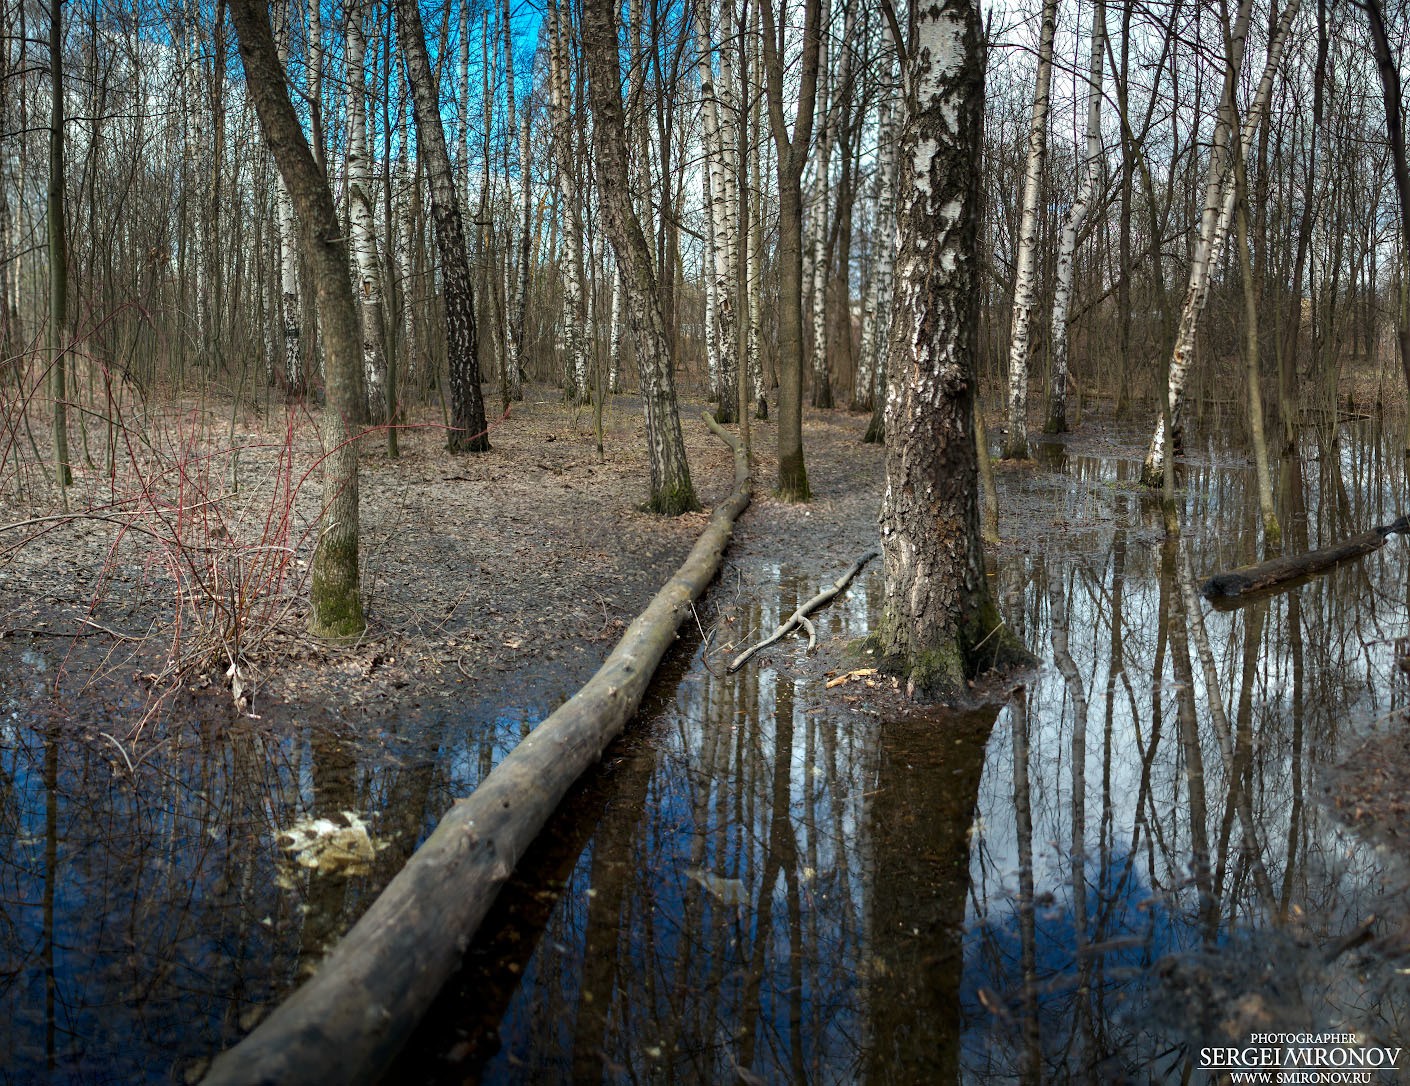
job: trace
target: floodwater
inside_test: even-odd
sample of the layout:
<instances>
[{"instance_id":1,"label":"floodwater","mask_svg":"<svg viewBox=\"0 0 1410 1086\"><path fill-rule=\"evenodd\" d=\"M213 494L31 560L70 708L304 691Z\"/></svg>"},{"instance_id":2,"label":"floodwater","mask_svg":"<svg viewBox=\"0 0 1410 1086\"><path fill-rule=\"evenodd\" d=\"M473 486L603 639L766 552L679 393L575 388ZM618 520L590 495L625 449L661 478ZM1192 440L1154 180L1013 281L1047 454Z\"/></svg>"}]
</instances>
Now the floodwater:
<instances>
[{"instance_id":1,"label":"floodwater","mask_svg":"<svg viewBox=\"0 0 1410 1086\"><path fill-rule=\"evenodd\" d=\"M734 556L729 578L701 609L704 630L669 660L638 723L550 824L389 1081L935 1082L1220 1081L1204 1049L1249 1046L1255 1033L1356 1035L1278 1058L1406 1067L1410 1045L1410 902L1403 856L1345 828L1327 801L1365 741L1404 730L1410 582L1405 541L1243 610L1215 612L1188 591L1205 574L1260 557L1250 470L1226 449L1199 448L1186 474L1184 536L1169 541L1133 482L1140 466L1126 446L1097 457L1046 445L1037 471L1008 472L1006 546L994 582L1005 616L1043 663L1004 703L969 712L886 719L872 708L864 676L828 691L789 641L727 677L720 642L772 628L856 555L809 556L806 566L781 564L762 540ZM464 794L549 705L346 731L288 721L259 733L217 721L190 722L135 749L102 734L103 711L46 710L45 682L59 664L37 644L0 644L0 1069L7 1080L170 1081L198 1074L204 1058L242 1034L360 912L454 795ZM1280 465L1278 504L1291 550L1316 549L1405 511L1401 457L1373 426L1346 424L1335 444L1308 437L1303 466ZM877 563L817 621L819 638L861 637L881 603ZM358 839L309 868L279 835L316 815Z\"/></svg>"}]
</instances>

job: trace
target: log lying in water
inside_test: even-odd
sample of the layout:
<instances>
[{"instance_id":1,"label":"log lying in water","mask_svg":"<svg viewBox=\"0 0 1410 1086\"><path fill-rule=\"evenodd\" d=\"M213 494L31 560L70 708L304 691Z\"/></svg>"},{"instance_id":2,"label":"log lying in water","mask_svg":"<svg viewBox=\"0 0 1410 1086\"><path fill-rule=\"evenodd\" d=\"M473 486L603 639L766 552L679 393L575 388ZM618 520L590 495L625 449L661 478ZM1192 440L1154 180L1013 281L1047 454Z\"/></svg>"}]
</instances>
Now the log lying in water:
<instances>
[{"instance_id":1,"label":"log lying in water","mask_svg":"<svg viewBox=\"0 0 1410 1086\"><path fill-rule=\"evenodd\" d=\"M631 625L601 668L575 696L536 727L466 799L459 799L353 929L342 938L311 979L275 1009L248 1037L215 1059L204 1082L211 1084L374 1082L380 1077L460 962L474 934L518 861L579 776L594 764L638 708L652 676L693 603L715 577L735 522L751 500L747 460L738 442L706 415L707 425L735 449L735 489L718 507L684 563Z\"/></svg>"},{"instance_id":2,"label":"log lying in water","mask_svg":"<svg viewBox=\"0 0 1410 1086\"><path fill-rule=\"evenodd\" d=\"M1378 527L1323 549L1299 555L1285 556L1215 575L1204 582L1200 591L1205 598L1218 604L1285 586L1295 581L1325 572L1344 562L1362 557L1379 549L1390 534L1406 532L1410 527L1410 516L1402 516L1390 524Z\"/></svg>"}]
</instances>

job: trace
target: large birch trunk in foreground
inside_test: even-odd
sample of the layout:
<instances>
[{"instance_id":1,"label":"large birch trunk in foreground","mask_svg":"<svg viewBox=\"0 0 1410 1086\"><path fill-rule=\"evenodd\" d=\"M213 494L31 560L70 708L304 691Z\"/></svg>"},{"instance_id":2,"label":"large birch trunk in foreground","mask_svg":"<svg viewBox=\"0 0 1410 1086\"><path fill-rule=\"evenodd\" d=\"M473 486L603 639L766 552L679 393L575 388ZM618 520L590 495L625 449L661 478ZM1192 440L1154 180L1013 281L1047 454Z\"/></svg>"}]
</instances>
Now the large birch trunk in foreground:
<instances>
[{"instance_id":1,"label":"large birch trunk in foreground","mask_svg":"<svg viewBox=\"0 0 1410 1086\"><path fill-rule=\"evenodd\" d=\"M430 183L433 224L441 257L451 400L451 429L448 446L451 452L486 452L490 448L482 395L472 280L460 206L441 118L437 85L433 79L417 0L396 0L397 26L410 83L420 151Z\"/></svg>"},{"instance_id":2,"label":"large birch trunk in foreground","mask_svg":"<svg viewBox=\"0 0 1410 1086\"><path fill-rule=\"evenodd\" d=\"M1245 0L1232 29L1223 100L1209 164L1206 194L1199 235L1191 261L1190 276L1169 364L1167 387L1168 411L1162 406L1143 466L1142 482L1152 488L1163 486L1166 449L1165 415L1169 413L1172 451L1178 456L1182 447L1184 394L1200 321L1208 297L1211 268L1216 267L1234 215L1235 187L1230 154L1234 93L1242 63L1252 1ZM1274 78L1289 36L1291 25L1299 10L1301 0L1287 0L1269 48L1262 77L1243 119L1239 152L1246 160L1270 102Z\"/></svg>"},{"instance_id":3,"label":"large birch trunk in foreground","mask_svg":"<svg viewBox=\"0 0 1410 1086\"><path fill-rule=\"evenodd\" d=\"M1008 374L1008 429L1003 454L1007 458L1025 459L1029 456L1027 436L1027 399L1031 350L1033 316L1037 306L1038 269L1037 260L1039 207L1042 175L1046 151L1053 45L1057 0L1044 0L1034 101L1027 146L1027 160L1021 222L1016 258L1013 311Z\"/></svg>"},{"instance_id":4,"label":"large birch trunk in foreground","mask_svg":"<svg viewBox=\"0 0 1410 1086\"><path fill-rule=\"evenodd\" d=\"M616 256L625 278L626 299L632 321L650 457L651 491L647 506L653 512L674 515L698 508L683 442L674 384L673 360L651 254L634 209L628 185L604 183L600 191L603 214ZM629 174L617 33L611 8L590 2L584 6L583 55L589 72L588 91L594 118L598 177L627 178Z\"/></svg>"},{"instance_id":5,"label":"large birch trunk in foreground","mask_svg":"<svg viewBox=\"0 0 1410 1086\"><path fill-rule=\"evenodd\" d=\"M985 575L980 531L974 415L981 273L977 241L981 187L979 170L984 91L980 17L975 0L930 1L913 14L916 44L909 73L908 116L901 149L900 251L890 358L893 382L886 409L887 477L880 520L886 583L885 608L875 641L887 667L901 673L912 696L947 699L963 692L966 678L993 655L998 663L1013 657L1013 640L1003 632Z\"/></svg>"},{"instance_id":6,"label":"large birch trunk in foreground","mask_svg":"<svg viewBox=\"0 0 1410 1086\"><path fill-rule=\"evenodd\" d=\"M1083 176L1078 192L1063 221L1056 272L1056 281L1050 333L1050 371L1051 379L1047 420L1044 428L1046 433L1063 433L1067 431L1068 335L1068 316L1072 291L1077 241L1095 193L1102 165L1102 147L1100 125L1101 88L1106 35L1105 26L1106 9L1104 0L1095 0L1091 22L1085 157Z\"/></svg>"}]
</instances>

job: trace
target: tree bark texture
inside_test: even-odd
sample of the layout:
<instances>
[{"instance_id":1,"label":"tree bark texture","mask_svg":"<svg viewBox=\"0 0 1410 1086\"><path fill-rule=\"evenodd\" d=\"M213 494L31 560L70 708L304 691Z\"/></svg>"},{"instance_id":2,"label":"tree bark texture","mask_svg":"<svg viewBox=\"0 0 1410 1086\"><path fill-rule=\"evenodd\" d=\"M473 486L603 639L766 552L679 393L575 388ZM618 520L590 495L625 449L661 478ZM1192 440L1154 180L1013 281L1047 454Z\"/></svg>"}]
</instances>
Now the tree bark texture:
<instances>
[{"instance_id":1,"label":"tree bark texture","mask_svg":"<svg viewBox=\"0 0 1410 1086\"><path fill-rule=\"evenodd\" d=\"M347 158L351 230L359 297L361 307L364 375L367 391L367 418L376 425L391 421L391 406L388 401L388 380L381 267L378 251L372 195L371 162L367 142L366 93L364 84L367 38L364 22L366 15L365 2L355 2L346 10L349 111Z\"/></svg>"},{"instance_id":2,"label":"tree bark texture","mask_svg":"<svg viewBox=\"0 0 1410 1086\"><path fill-rule=\"evenodd\" d=\"M1025 459L1029 456L1027 434L1027 398L1032 341L1033 316L1037 306L1038 280L1038 230L1042 175L1046 153L1053 45L1057 0L1044 0L1040 33L1034 101L1027 145L1027 159L1021 221L1014 274L1014 296L1008 372L1008 429L1003 451L1003 457Z\"/></svg>"},{"instance_id":3,"label":"tree bark texture","mask_svg":"<svg viewBox=\"0 0 1410 1086\"><path fill-rule=\"evenodd\" d=\"M451 399L451 428L448 447L452 452L487 452L490 448L481 388L481 376L472 279L460 204L449 156L440 109L439 96L429 60L417 0L396 0L397 26L411 90L418 137L418 145L430 185L432 218L441 259Z\"/></svg>"},{"instance_id":4,"label":"tree bark texture","mask_svg":"<svg viewBox=\"0 0 1410 1086\"><path fill-rule=\"evenodd\" d=\"M901 673L911 696L947 699L963 693L965 680L982 664L985 651L1003 663L1014 654L1012 640L1003 630L985 576L980 530L974 416L981 269L977 243L981 191L979 169L984 92L981 26L976 0L948 0L913 10L915 48L909 71L908 116L900 154L900 250L890 354L891 383L886 406L887 475L880 520L885 572L885 608L875 640L886 666Z\"/></svg>"},{"instance_id":5,"label":"tree bark texture","mask_svg":"<svg viewBox=\"0 0 1410 1086\"><path fill-rule=\"evenodd\" d=\"M628 185L606 183L599 188L603 214L625 284L626 299L633 329L650 458L651 488L647 506L652 512L674 515L698 508L686 457L675 392L673 358L649 248L634 210ZM583 52L589 73L588 88L594 119L598 177L627 178L629 173L617 32L612 10L599 2L588 2L583 11Z\"/></svg>"},{"instance_id":6,"label":"tree bark texture","mask_svg":"<svg viewBox=\"0 0 1410 1086\"><path fill-rule=\"evenodd\" d=\"M1048 433L1063 433L1068 430L1067 398L1069 344L1067 324L1073 285L1075 257L1079 235L1094 197L1102 168L1103 150L1100 125L1101 93L1106 35L1105 25L1106 11L1105 0L1096 0L1093 9L1090 36L1086 141L1083 176L1077 193L1064 218L1060 238L1050 336L1050 386L1048 414L1044 429Z\"/></svg>"},{"instance_id":7,"label":"tree bark texture","mask_svg":"<svg viewBox=\"0 0 1410 1086\"><path fill-rule=\"evenodd\" d=\"M812 135L819 73L821 0L806 0L797 111L793 132L789 133L784 115L784 88L783 43L771 0L761 0L766 95L771 129L777 153L779 216L779 254L778 367L779 397L777 494L786 501L808 501L811 495L804 460L801 429L802 379L805 357L803 333L803 212L802 179Z\"/></svg>"},{"instance_id":8,"label":"tree bark texture","mask_svg":"<svg viewBox=\"0 0 1410 1086\"><path fill-rule=\"evenodd\" d=\"M64 85L62 0L51 0L49 35L51 82L51 120L49 134L49 168L47 202L47 235L49 270L49 322L48 335L50 388L53 404L52 431L56 478L61 491L73 482L68 445L67 418L66 356L69 348L68 289L68 254L65 203L65 153L64 149L65 99Z\"/></svg>"},{"instance_id":9,"label":"tree bark texture","mask_svg":"<svg viewBox=\"0 0 1410 1086\"><path fill-rule=\"evenodd\" d=\"M266 140L298 213L303 251L313 279L326 352L327 403L319 419L324 448L322 524L312 565L310 630L317 636L344 638L359 635L364 628L359 579L359 511L357 452L348 432L348 420L360 415L364 402L361 331L349 277L349 252L327 182L309 147L289 97L288 86L268 20L268 6L259 0L231 0L230 11L237 32L248 88Z\"/></svg>"}]
</instances>

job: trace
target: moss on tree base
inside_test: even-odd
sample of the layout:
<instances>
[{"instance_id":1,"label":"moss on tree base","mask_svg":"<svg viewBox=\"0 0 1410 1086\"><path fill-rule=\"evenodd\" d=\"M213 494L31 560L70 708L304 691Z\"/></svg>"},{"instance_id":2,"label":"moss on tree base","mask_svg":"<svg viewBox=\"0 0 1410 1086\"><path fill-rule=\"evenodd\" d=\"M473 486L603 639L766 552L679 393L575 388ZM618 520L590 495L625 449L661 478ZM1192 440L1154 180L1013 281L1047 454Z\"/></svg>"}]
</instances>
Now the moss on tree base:
<instances>
[{"instance_id":1,"label":"moss on tree base","mask_svg":"<svg viewBox=\"0 0 1410 1086\"><path fill-rule=\"evenodd\" d=\"M966 700L970 680L984 673L1017 671L1035 666L1039 662L1013 631L1001 622L991 605L975 627L988 626L987 634L974 638L959 634L948 641L938 641L907 653L889 648L898 642L888 629L886 616L876 632L859 643L859 649L875 659L879 670L902 680L907 696L923 702L954 703Z\"/></svg>"},{"instance_id":2,"label":"moss on tree base","mask_svg":"<svg viewBox=\"0 0 1410 1086\"><path fill-rule=\"evenodd\" d=\"M312 566L310 592L312 608L309 619L309 631L316 637L339 640L358 637L364 632L366 625L360 598L360 589L357 574L357 541L349 543L332 543L325 539L316 552Z\"/></svg>"},{"instance_id":3,"label":"moss on tree base","mask_svg":"<svg viewBox=\"0 0 1410 1086\"><path fill-rule=\"evenodd\" d=\"M811 494L805 465L801 453L780 457L778 485L774 493L781 500L791 503L801 503L811 501Z\"/></svg>"},{"instance_id":4,"label":"moss on tree base","mask_svg":"<svg viewBox=\"0 0 1410 1086\"><path fill-rule=\"evenodd\" d=\"M641 508L644 512L667 516L677 516L685 513L698 511L701 507L691 483L687 483L666 487L654 492L648 500Z\"/></svg>"}]
</instances>

